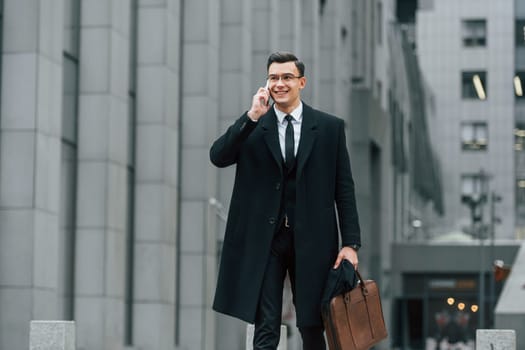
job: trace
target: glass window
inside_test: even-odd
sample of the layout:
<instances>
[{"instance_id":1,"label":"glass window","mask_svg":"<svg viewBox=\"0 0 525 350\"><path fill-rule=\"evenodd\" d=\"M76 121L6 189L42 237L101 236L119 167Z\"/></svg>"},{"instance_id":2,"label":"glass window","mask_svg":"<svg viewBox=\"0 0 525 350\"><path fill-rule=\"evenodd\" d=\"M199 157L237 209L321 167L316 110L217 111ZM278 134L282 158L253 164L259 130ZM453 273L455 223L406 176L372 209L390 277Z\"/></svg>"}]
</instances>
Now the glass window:
<instances>
[{"instance_id":1,"label":"glass window","mask_svg":"<svg viewBox=\"0 0 525 350\"><path fill-rule=\"evenodd\" d=\"M525 19L518 19L516 20L515 33L515 40L516 46L520 46L524 47L525 45Z\"/></svg>"},{"instance_id":2,"label":"glass window","mask_svg":"<svg viewBox=\"0 0 525 350\"><path fill-rule=\"evenodd\" d=\"M475 151L482 150L486 150L488 145L488 128L486 122L466 122L461 124L461 145L463 150L470 150Z\"/></svg>"},{"instance_id":3,"label":"glass window","mask_svg":"<svg viewBox=\"0 0 525 350\"><path fill-rule=\"evenodd\" d=\"M487 76L486 72L482 71L467 71L462 73L462 98L467 99L474 99L485 100L487 97Z\"/></svg>"},{"instance_id":4,"label":"glass window","mask_svg":"<svg viewBox=\"0 0 525 350\"><path fill-rule=\"evenodd\" d=\"M515 98L518 100L525 100L525 95L524 91L525 87L525 71L517 71L513 79L513 86Z\"/></svg>"},{"instance_id":5,"label":"glass window","mask_svg":"<svg viewBox=\"0 0 525 350\"><path fill-rule=\"evenodd\" d=\"M523 124L517 124L514 131L515 143L515 151L519 151L520 152L525 151L525 125Z\"/></svg>"},{"instance_id":6,"label":"glass window","mask_svg":"<svg viewBox=\"0 0 525 350\"><path fill-rule=\"evenodd\" d=\"M486 46L486 19L471 19L467 20L462 20L462 31L463 45L466 47L473 47Z\"/></svg>"}]
</instances>

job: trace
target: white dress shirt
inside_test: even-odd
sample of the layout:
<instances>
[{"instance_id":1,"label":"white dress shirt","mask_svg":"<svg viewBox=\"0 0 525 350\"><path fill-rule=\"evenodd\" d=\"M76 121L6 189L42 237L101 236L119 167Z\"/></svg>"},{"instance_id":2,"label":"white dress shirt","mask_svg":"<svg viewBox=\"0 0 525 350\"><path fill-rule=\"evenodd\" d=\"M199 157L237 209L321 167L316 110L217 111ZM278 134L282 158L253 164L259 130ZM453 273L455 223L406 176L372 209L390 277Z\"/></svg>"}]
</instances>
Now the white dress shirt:
<instances>
[{"instance_id":1,"label":"white dress shirt","mask_svg":"<svg viewBox=\"0 0 525 350\"><path fill-rule=\"evenodd\" d=\"M302 101L297 108L293 110L290 114L293 118L292 119L292 125L294 129L294 155L297 155L297 152L299 144L301 131L303 105ZM286 129L288 122L284 117L288 114L279 110L274 103L274 110L276 114L278 127L279 141L280 146L283 159L285 159L285 135Z\"/></svg>"}]
</instances>

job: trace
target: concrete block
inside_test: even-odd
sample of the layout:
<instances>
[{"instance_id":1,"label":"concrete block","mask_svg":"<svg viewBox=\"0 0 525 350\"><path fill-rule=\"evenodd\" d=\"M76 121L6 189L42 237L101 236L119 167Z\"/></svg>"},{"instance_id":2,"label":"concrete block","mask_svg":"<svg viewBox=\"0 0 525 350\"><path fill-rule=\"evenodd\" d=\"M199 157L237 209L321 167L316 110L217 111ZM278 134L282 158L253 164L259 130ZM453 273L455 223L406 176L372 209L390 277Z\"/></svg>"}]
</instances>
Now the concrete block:
<instances>
[{"instance_id":1,"label":"concrete block","mask_svg":"<svg viewBox=\"0 0 525 350\"><path fill-rule=\"evenodd\" d=\"M184 334L184 339L182 344L182 348L193 349L203 349L202 345L204 342L203 336L205 333L203 321L203 307L201 306L196 307L192 306L180 306L180 319L185 321L180 323L180 334Z\"/></svg>"},{"instance_id":2,"label":"concrete block","mask_svg":"<svg viewBox=\"0 0 525 350\"><path fill-rule=\"evenodd\" d=\"M201 200L197 201L192 201L188 200L181 203L181 247L182 252L189 253L203 253L205 246L205 221L201 218L205 218L206 212L205 202Z\"/></svg>"},{"instance_id":3,"label":"concrete block","mask_svg":"<svg viewBox=\"0 0 525 350\"><path fill-rule=\"evenodd\" d=\"M210 57L206 62L211 62L211 55L210 44L205 41L191 41L185 45L185 49L183 53L183 57L184 65L186 66L183 72L183 78L185 82L184 87L184 92L185 96L193 96L198 95L209 96L210 90L217 88L210 82L216 82L212 78L212 68L208 65L203 65L200 61L195 59L195 57ZM185 31L192 32L186 28L185 28Z\"/></svg>"},{"instance_id":4,"label":"concrete block","mask_svg":"<svg viewBox=\"0 0 525 350\"><path fill-rule=\"evenodd\" d=\"M4 17L3 30L3 37L2 48L4 52L22 52L35 51L38 45L39 3L28 0L3 1L3 14L10 14Z\"/></svg>"},{"instance_id":5,"label":"concrete block","mask_svg":"<svg viewBox=\"0 0 525 350\"><path fill-rule=\"evenodd\" d=\"M203 294L205 290L204 280L205 276L204 273L205 271L203 266L204 262L203 256L199 254L182 254L181 259L181 282L180 290L181 300L184 306L195 307L201 307L204 301Z\"/></svg>"},{"instance_id":6,"label":"concrete block","mask_svg":"<svg viewBox=\"0 0 525 350\"><path fill-rule=\"evenodd\" d=\"M129 148L130 128L129 116L126 104L121 100L113 98L110 105L110 112L111 114L108 119L109 134L108 147L109 159L119 164L127 164L131 163Z\"/></svg>"},{"instance_id":7,"label":"concrete block","mask_svg":"<svg viewBox=\"0 0 525 350\"><path fill-rule=\"evenodd\" d=\"M104 254L105 250L105 232L101 229L77 229L76 246L77 251L75 271L75 290L85 296L99 296L103 294L104 290L104 268L105 258ZM85 308L89 311L89 306Z\"/></svg>"},{"instance_id":8,"label":"concrete block","mask_svg":"<svg viewBox=\"0 0 525 350\"><path fill-rule=\"evenodd\" d=\"M195 200L197 199L208 200L208 186L207 188L209 170L212 166L209 160L209 147L200 147L198 148L187 148L182 151L182 160L185 165L182 169L182 180L184 184L183 188L181 189L182 193L182 197L184 200L189 199Z\"/></svg>"},{"instance_id":9,"label":"concrete block","mask_svg":"<svg viewBox=\"0 0 525 350\"><path fill-rule=\"evenodd\" d=\"M481 329L477 329L476 332L476 350L517 350L516 339L516 330Z\"/></svg>"},{"instance_id":10,"label":"concrete block","mask_svg":"<svg viewBox=\"0 0 525 350\"><path fill-rule=\"evenodd\" d=\"M83 25L95 27L104 27L110 25L110 19L111 13L110 9L111 3L104 1L88 1L86 2L82 2L81 13L82 17L81 22Z\"/></svg>"},{"instance_id":11,"label":"concrete block","mask_svg":"<svg viewBox=\"0 0 525 350\"><path fill-rule=\"evenodd\" d=\"M110 34L111 47L109 56L110 60L110 69L109 84L111 95L115 97L113 104L119 101L122 106L121 108L127 117L127 103L129 83L129 68L130 60L128 48L129 43L129 39L120 32L113 30Z\"/></svg>"},{"instance_id":12,"label":"concrete block","mask_svg":"<svg viewBox=\"0 0 525 350\"><path fill-rule=\"evenodd\" d=\"M175 249L174 245L169 245L163 242L143 241L135 243L135 266L134 297L141 302L148 303L152 303L161 302L170 305L174 303L175 287L175 283L173 271L175 271Z\"/></svg>"},{"instance_id":13,"label":"concrete block","mask_svg":"<svg viewBox=\"0 0 525 350\"><path fill-rule=\"evenodd\" d=\"M80 65L80 75L84 78L80 80L80 89L82 93L107 93L109 89L110 64L110 33L107 28L101 27L89 27L83 30L81 44L81 52L89 53L82 56L84 64Z\"/></svg>"},{"instance_id":14,"label":"concrete block","mask_svg":"<svg viewBox=\"0 0 525 350\"><path fill-rule=\"evenodd\" d=\"M75 325L74 321L31 321L30 328L30 350L75 350Z\"/></svg>"},{"instance_id":15,"label":"concrete block","mask_svg":"<svg viewBox=\"0 0 525 350\"><path fill-rule=\"evenodd\" d=\"M107 165L103 162L89 162L80 162L78 168L78 194L77 225L83 228L104 227L107 225L107 209L105 205L107 200L107 184L108 170Z\"/></svg>"},{"instance_id":16,"label":"concrete block","mask_svg":"<svg viewBox=\"0 0 525 350\"><path fill-rule=\"evenodd\" d=\"M168 238L164 220L162 216L165 211L165 207L163 206L165 191L165 187L160 184L154 183L140 183L136 185L135 205L136 203L135 214L135 232L137 240L141 240L156 241L163 240ZM170 235L170 242L173 242L173 240Z\"/></svg>"},{"instance_id":17,"label":"concrete block","mask_svg":"<svg viewBox=\"0 0 525 350\"><path fill-rule=\"evenodd\" d=\"M4 209L0 211L0 285L13 288L20 287L29 287L32 283L33 244L34 216L34 212L30 210L10 210ZM5 309L1 309L1 314L5 314ZM0 323L0 339L1 337L1 325ZM3 348L1 341L0 348Z\"/></svg>"},{"instance_id":18,"label":"concrete block","mask_svg":"<svg viewBox=\"0 0 525 350\"><path fill-rule=\"evenodd\" d=\"M138 69L137 76L137 119L138 123L163 123L165 115L163 109L166 97L165 92L165 84L166 68L162 66L150 66L141 64ZM170 96L170 98L174 98L174 96Z\"/></svg>"},{"instance_id":19,"label":"concrete block","mask_svg":"<svg viewBox=\"0 0 525 350\"><path fill-rule=\"evenodd\" d=\"M246 350L253 350L254 325L250 324L248 324L246 330L247 335L246 338ZM281 326L280 340L279 343L277 350L287 350L287 331L286 326L282 325Z\"/></svg>"},{"instance_id":20,"label":"concrete block","mask_svg":"<svg viewBox=\"0 0 525 350\"><path fill-rule=\"evenodd\" d=\"M3 287L0 290L0 320L0 349L27 349L27 345L29 337L29 330L28 323L32 318L33 307L32 303L33 297L32 292L29 288Z\"/></svg>"},{"instance_id":21,"label":"concrete block","mask_svg":"<svg viewBox=\"0 0 525 350\"><path fill-rule=\"evenodd\" d=\"M0 167L2 170L2 175L0 178L0 192L2 195L0 198L0 206L7 208L31 208L34 203L34 190L35 152L35 140L33 132L16 132L3 132L0 142Z\"/></svg>"},{"instance_id":22,"label":"concrete block","mask_svg":"<svg viewBox=\"0 0 525 350\"><path fill-rule=\"evenodd\" d=\"M137 160L136 164L137 170L137 179L141 181L154 182L159 182L163 181L164 173L164 147L165 145L163 125L161 124L155 124L142 124L137 129Z\"/></svg>"},{"instance_id":23,"label":"concrete block","mask_svg":"<svg viewBox=\"0 0 525 350\"><path fill-rule=\"evenodd\" d=\"M128 180L128 169L119 164L109 163L107 177L108 184L107 189L108 195L106 203L107 217L107 222L108 226L118 231L122 232L126 230L127 220Z\"/></svg>"},{"instance_id":24,"label":"concrete block","mask_svg":"<svg viewBox=\"0 0 525 350\"><path fill-rule=\"evenodd\" d=\"M58 274L57 267L59 263L58 257L59 243L59 225L57 216L46 211L37 209L34 213L35 226L33 234L33 253L32 257L33 263L33 272L32 283L34 287L54 290L56 288L59 279ZM41 318L35 316L32 318ZM51 317L46 315L46 318Z\"/></svg>"},{"instance_id":25,"label":"concrete block","mask_svg":"<svg viewBox=\"0 0 525 350\"><path fill-rule=\"evenodd\" d=\"M208 138L209 128L208 119L209 117L207 101L207 97L202 95L197 96L189 96L184 98L183 115L192 117L183 118L182 129L182 141L184 146L198 146L209 145Z\"/></svg>"},{"instance_id":26,"label":"concrete block","mask_svg":"<svg viewBox=\"0 0 525 350\"><path fill-rule=\"evenodd\" d=\"M79 159L106 159L109 147L109 120L111 111L111 98L107 95L96 94L92 95L87 94L81 96L78 106L79 108L78 134L79 148Z\"/></svg>"},{"instance_id":27,"label":"concrete block","mask_svg":"<svg viewBox=\"0 0 525 350\"><path fill-rule=\"evenodd\" d=\"M138 43L139 47L138 52L138 61L142 64L163 64L165 61L166 49L166 22L165 7L152 7L144 8L144 7L140 9L138 16L140 25L138 31L139 38Z\"/></svg>"},{"instance_id":28,"label":"concrete block","mask_svg":"<svg viewBox=\"0 0 525 350\"><path fill-rule=\"evenodd\" d=\"M166 34L165 32L166 40L166 59L165 64L171 70L169 71L177 72L180 64L180 58L178 49L180 44L180 26L179 13L180 11L179 6L180 6L179 2L171 1L168 5L168 10L174 13L166 15ZM167 100L175 100L175 98L171 98ZM172 96L178 96L176 95L169 95ZM178 76L177 79L178 82Z\"/></svg>"},{"instance_id":29,"label":"concrete block","mask_svg":"<svg viewBox=\"0 0 525 350\"><path fill-rule=\"evenodd\" d=\"M142 349L169 349L173 350L173 344L175 325L175 309L173 304L155 303L149 302L136 302L134 305L134 311L141 317L136 317L133 323L133 330L134 344L137 350ZM186 318L180 318L185 321L180 323L183 329L186 322Z\"/></svg>"},{"instance_id":30,"label":"concrete block","mask_svg":"<svg viewBox=\"0 0 525 350\"><path fill-rule=\"evenodd\" d=\"M62 111L63 81L63 66L57 63L57 61L53 61L47 57L41 55L37 57L36 87L37 91L36 106L36 126L39 131L49 136L60 139L62 124ZM59 54L62 55L61 49Z\"/></svg>"},{"instance_id":31,"label":"concrete block","mask_svg":"<svg viewBox=\"0 0 525 350\"><path fill-rule=\"evenodd\" d=\"M119 298L123 298L125 294L125 289L126 283L125 279L126 275L126 268L125 264L126 258L126 236L124 233L113 230L107 230L105 236L105 245L106 249L105 260L105 294Z\"/></svg>"},{"instance_id":32,"label":"concrete block","mask_svg":"<svg viewBox=\"0 0 525 350\"><path fill-rule=\"evenodd\" d=\"M3 89L1 93L2 103L2 117L1 124L3 129L17 129L21 130L34 129L36 126L36 96L37 90L35 87L37 83L36 79L37 75L37 65L38 55L31 53L26 54L5 54L2 58L2 82L10 89Z\"/></svg>"}]
</instances>

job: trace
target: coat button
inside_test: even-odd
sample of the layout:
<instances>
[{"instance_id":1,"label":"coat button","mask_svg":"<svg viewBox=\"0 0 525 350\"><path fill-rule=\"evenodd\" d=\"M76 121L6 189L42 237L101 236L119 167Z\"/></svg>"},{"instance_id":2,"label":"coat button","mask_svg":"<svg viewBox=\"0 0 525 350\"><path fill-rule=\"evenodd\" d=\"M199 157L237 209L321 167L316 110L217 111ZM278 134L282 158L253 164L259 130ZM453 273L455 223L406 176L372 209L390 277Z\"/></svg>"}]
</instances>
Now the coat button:
<instances>
[{"instance_id":1,"label":"coat button","mask_svg":"<svg viewBox=\"0 0 525 350\"><path fill-rule=\"evenodd\" d=\"M281 185L278 181L275 186L275 188L278 192L279 189L280 191Z\"/></svg>"},{"instance_id":2,"label":"coat button","mask_svg":"<svg viewBox=\"0 0 525 350\"><path fill-rule=\"evenodd\" d=\"M275 218L274 217L270 217L268 220L269 224L273 225L274 223L275 225Z\"/></svg>"}]
</instances>

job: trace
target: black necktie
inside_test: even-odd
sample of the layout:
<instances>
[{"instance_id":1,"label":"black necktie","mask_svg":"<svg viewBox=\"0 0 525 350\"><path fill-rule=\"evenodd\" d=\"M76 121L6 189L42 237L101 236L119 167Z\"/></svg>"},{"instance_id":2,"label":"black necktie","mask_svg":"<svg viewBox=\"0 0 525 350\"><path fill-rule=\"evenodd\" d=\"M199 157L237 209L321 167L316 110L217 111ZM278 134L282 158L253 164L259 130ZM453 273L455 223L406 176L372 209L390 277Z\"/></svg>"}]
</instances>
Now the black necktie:
<instances>
[{"instance_id":1,"label":"black necktie","mask_svg":"<svg viewBox=\"0 0 525 350\"><path fill-rule=\"evenodd\" d=\"M294 131L292 123L293 117L290 115L286 115L285 118L286 119L288 123L286 128L285 139L285 160L287 168L290 169L293 167L295 158L294 153Z\"/></svg>"}]
</instances>

